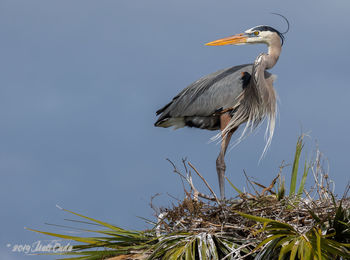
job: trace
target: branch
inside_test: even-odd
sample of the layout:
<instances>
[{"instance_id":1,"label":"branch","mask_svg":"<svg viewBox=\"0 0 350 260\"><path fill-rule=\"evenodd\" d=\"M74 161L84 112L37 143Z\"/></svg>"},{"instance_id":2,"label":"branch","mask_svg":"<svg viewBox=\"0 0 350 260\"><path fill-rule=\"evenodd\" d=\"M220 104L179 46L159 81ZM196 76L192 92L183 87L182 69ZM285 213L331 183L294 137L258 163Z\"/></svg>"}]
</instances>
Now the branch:
<instances>
[{"instance_id":1,"label":"branch","mask_svg":"<svg viewBox=\"0 0 350 260\"><path fill-rule=\"evenodd\" d=\"M215 199L218 204L218 205L222 205L221 204L216 195L210 186L204 178L197 170L189 161L188 164L197 174L202 180L208 188L214 197Z\"/></svg>"},{"instance_id":2,"label":"branch","mask_svg":"<svg viewBox=\"0 0 350 260\"><path fill-rule=\"evenodd\" d=\"M174 173L178 174L182 179L186 180L186 181L190 186L193 192L193 199L196 201L198 201L198 197L212 201L217 201L217 198L215 197L211 197L198 191L195 187L193 183L192 178L190 174L186 177L180 172L178 170L176 167L176 166L171 160L167 158L166 160L170 162L172 165L174 169L173 168ZM186 193L187 193L186 189L185 192ZM186 170L187 172L187 169Z\"/></svg>"}]
</instances>

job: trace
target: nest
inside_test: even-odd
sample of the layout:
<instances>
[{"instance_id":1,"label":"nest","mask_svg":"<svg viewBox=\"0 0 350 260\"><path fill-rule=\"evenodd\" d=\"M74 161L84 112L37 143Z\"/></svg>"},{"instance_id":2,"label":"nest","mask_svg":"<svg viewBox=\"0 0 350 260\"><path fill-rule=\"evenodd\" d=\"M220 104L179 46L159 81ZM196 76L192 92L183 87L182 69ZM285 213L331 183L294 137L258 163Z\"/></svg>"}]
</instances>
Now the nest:
<instances>
[{"instance_id":1,"label":"nest","mask_svg":"<svg viewBox=\"0 0 350 260\"><path fill-rule=\"evenodd\" d=\"M256 222L246 218L237 213L238 212L252 215L286 223L292 226L301 233L312 228L315 224L315 220L311 214L315 214L321 219L326 219L334 215L341 201L344 208L350 208L350 198L345 198L337 201L335 206L332 200L322 200L312 201L305 199L292 199L288 197L278 201L275 196L267 195L252 197L245 193L238 198L239 199L222 201L219 205L211 202L190 198L186 198L179 204L170 208L160 208L161 213L158 215L159 221L159 229L166 233L186 231L187 232L207 232L216 233L220 232L232 235L240 239L248 239L255 234L251 232L253 225L255 230L260 228L259 224L255 226Z\"/></svg>"},{"instance_id":2,"label":"nest","mask_svg":"<svg viewBox=\"0 0 350 260\"><path fill-rule=\"evenodd\" d=\"M156 211L158 222L156 229L158 236L184 232L190 234L209 234L221 237L229 237L236 241L241 241L241 248L245 248L247 252L253 252L266 237L264 230L264 223L258 222L252 218L248 218L244 215L264 218L286 224L293 228L300 235L305 234L319 225L323 225L322 230L328 230L327 234L332 229L330 220L335 218L340 207L350 214L350 199L347 195L349 188L349 184L344 194L339 200L334 194L334 184L323 170L321 166L321 154L318 154L314 163L309 168L314 178L314 185L308 190L302 188L297 192L292 192L287 196L285 192L284 179L280 176L284 167L283 163L277 176L267 187L252 180L246 175L248 183L254 192L242 192L230 183L239 194L236 198L220 201L207 182L192 164L183 160L184 173L180 172L174 163L169 160L173 167L174 172L180 176L185 182L184 189L185 199L170 207L162 207L156 210L152 202L151 205ZM198 191L193 183L192 172L196 173L200 179L204 182L211 194L207 195ZM235 259L249 258L251 253L240 253ZM349 240L343 242L349 243Z\"/></svg>"}]
</instances>

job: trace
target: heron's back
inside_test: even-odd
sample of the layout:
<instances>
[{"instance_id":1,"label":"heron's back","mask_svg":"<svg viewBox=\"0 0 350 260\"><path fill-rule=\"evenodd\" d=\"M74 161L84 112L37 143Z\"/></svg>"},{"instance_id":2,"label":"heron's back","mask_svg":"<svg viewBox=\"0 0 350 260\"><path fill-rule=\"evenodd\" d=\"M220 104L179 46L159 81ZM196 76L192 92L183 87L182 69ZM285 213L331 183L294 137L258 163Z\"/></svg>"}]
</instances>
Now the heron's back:
<instances>
[{"instance_id":1,"label":"heron's back","mask_svg":"<svg viewBox=\"0 0 350 260\"><path fill-rule=\"evenodd\" d=\"M161 115L155 124L156 126L167 127L173 126L176 128L187 126L192 127L196 127L204 129L213 130L219 129L219 118L216 112L225 109L233 107L237 104L237 98L242 92L250 80L242 76L242 73L247 72L250 74L252 70L252 64L246 64L244 65L236 66L218 71L205 76L196 81L183 90L169 103L161 109L157 111L157 115Z\"/></svg>"}]
</instances>

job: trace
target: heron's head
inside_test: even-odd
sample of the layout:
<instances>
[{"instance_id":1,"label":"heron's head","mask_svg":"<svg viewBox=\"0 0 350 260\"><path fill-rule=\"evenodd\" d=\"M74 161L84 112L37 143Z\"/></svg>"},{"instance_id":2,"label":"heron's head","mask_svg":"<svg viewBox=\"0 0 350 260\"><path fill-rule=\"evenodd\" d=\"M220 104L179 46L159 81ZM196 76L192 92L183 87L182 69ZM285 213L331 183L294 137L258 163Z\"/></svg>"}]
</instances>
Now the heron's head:
<instances>
[{"instance_id":1,"label":"heron's head","mask_svg":"<svg viewBox=\"0 0 350 260\"><path fill-rule=\"evenodd\" d=\"M247 30L243 33L238 34L217 40L207 43L206 45L214 46L225 45L235 45L252 44L263 43L269 45L277 39L281 41L281 45L283 45L284 39L284 35L277 30L269 26L265 25L260 25Z\"/></svg>"}]
</instances>

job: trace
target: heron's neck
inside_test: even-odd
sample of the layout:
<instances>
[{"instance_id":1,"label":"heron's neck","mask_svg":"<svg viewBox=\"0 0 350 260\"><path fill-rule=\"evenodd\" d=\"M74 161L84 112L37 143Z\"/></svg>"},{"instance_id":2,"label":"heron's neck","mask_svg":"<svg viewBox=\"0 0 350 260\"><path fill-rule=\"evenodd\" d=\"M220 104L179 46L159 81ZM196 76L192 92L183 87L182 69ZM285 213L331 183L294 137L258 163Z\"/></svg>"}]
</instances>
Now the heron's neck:
<instances>
[{"instance_id":1,"label":"heron's neck","mask_svg":"<svg viewBox=\"0 0 350 260\"><path fill-rule=\"evenodd\" d=\"M277 62L281 52L281 46L280 39L273 39L268 45L268 53L265 57L266 67L264 68L268 69L271 69Z\"/></svg>"}]
</instances>

